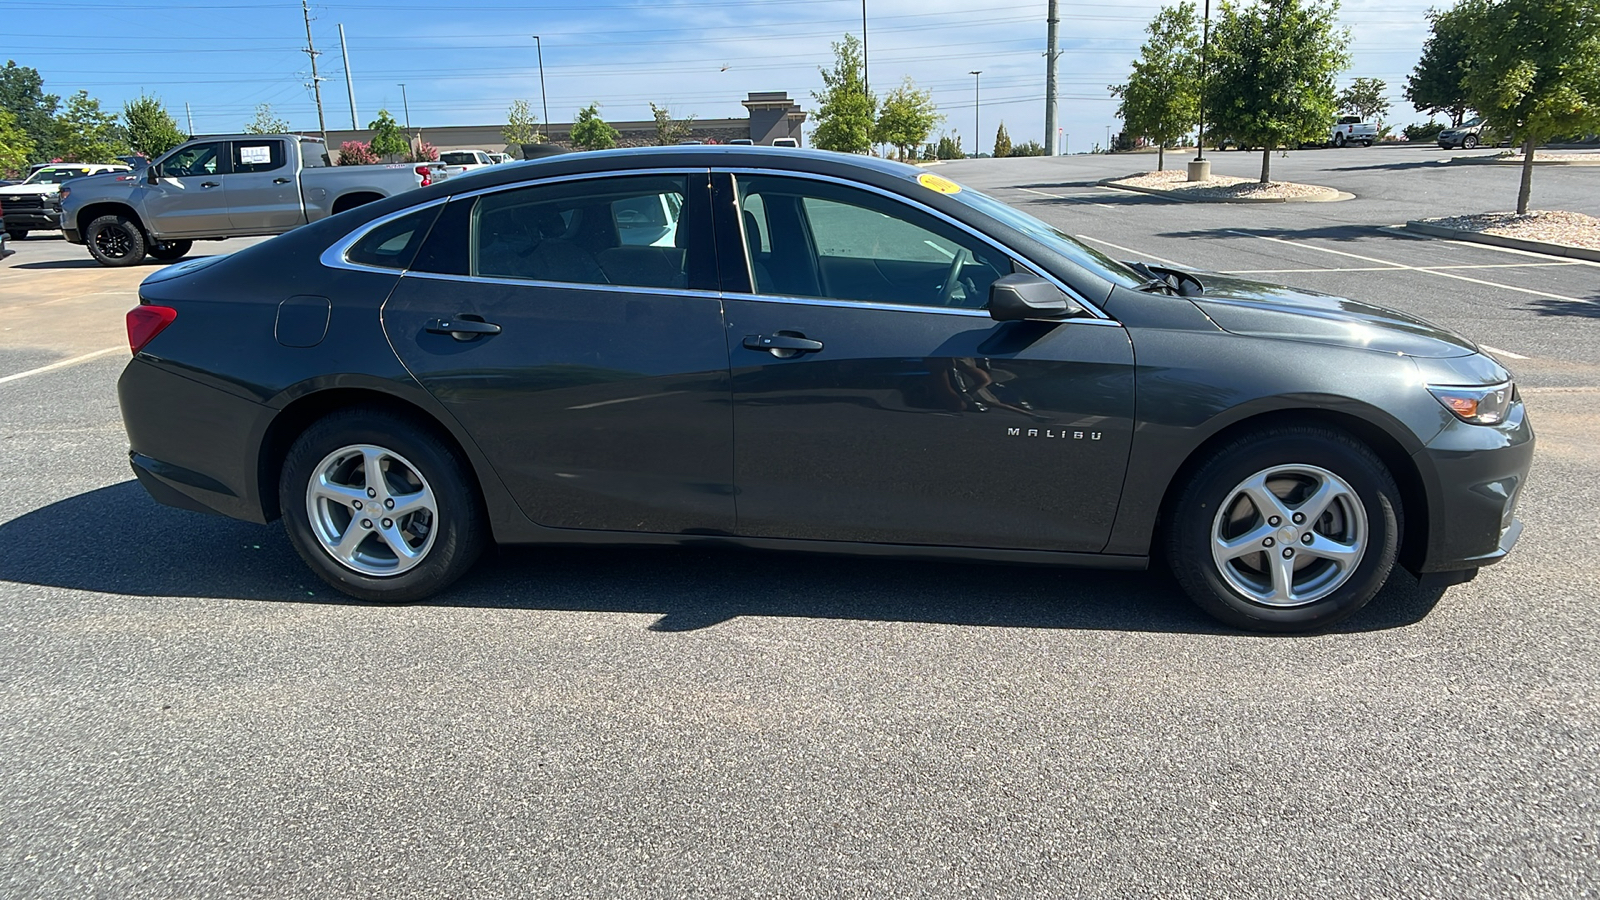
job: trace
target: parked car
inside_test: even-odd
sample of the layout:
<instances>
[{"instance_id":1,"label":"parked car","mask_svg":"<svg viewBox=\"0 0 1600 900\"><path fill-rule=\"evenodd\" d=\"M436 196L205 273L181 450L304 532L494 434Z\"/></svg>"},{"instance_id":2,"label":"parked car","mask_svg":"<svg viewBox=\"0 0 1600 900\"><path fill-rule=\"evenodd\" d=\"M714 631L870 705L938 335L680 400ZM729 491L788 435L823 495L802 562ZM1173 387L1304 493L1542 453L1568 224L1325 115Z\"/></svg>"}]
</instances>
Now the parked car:
<instances>
[{"instance_id":1,"label":"parked car","mask_svg":"<svg viewBox=\"0 0 1600 900\"><path fill-rule=\"evenodd\" d=\"M440 154L439 162L445 166L447 176L455 176L464 174L468 172L494 165L495 161L487 151L475 149L445 151Z\"/></svg>"},{"instance_id":2,"label":"parked car","mask_svg":"<svg viewBox=\"0 0 1600 900\"><path fill-rule=\"evenodd\" d=\"M794 138L775 138L770 146L776 147L799 148L798 140Z\"/></svg>"},{"instance_id":3,"label":"parked car","mask_svg":"<svg viewBox=\"0 0 1600 900\"><path fill-rule=\"evenodd\" d=\"M279 234L313 221L443 179L444 167L436 163L328 167L321 139L280 134L206 137L180 144L131 177L97 176L76 181L60 192L62 231L70 243L85 244L94 258L106 266L133 266L149 256L161 260L176 260L189 252L194 241Z\"/></svg>"},{"instance_id":4,"label":"parked car","mask_svg":"<svg viewBox=\"0 0 1600 900\"><path fill-rule=\"evenodd\" d=\"M500 164L512 161L513 159L509 154L503 153L487 153L488 156L493 164Z\"/></svg>"},{"instance_id":5,"label":"parked car","mask_svg":"<svg viewBox=\"0 0 1600 900\"><path fill-rule=\"evenodd\" d=\"M1475 149L1482 141L1482 133L1485 126L1482 117L1475 117L1464 122L1459 126L1448 128L1440 132L1437 138L1438 145L1445 150L1459 148L1470 150Z\"/></svg>"},{"instance_id":6,"label":"parked car","mask_svg":"<svg viewBox=\"0 0 1600 900\"><path fill-rule=\"evenodd\" d=\"M853 155L707 146L640 148L558 156L478 173L368 205L226 256L186 262L146 278L128 322L133 358L118 383L134 473L158 501L262 523L281 517L297 553L329 585L368 601L410 601L437 593L467 571L488 543L736 545L773 549L1138 569L1163 559L1200 607L1234 626L1286 631L1324 628L1363 607L1400 564L1432 588L1463 582L1509 553L1523 528L1514 515L1535 446L1533 431L1510 374L1463 336L1369 304L1165 264L1116 261L1008 205L916 167ZM625 243L619 213L664 197L677 209L670 242Z\"/></svg>"},{"instance_id":7,"label":"parked car","mask_svg":"<svg viewBox=\"0 0 1600 900\"><path fill-rule=\"evenodd\" d=\"M0 202L6 209L3 218L3 230L14 240L24 240L31 230L56 230L60 228L59 212L56 206L56 196L62 184L68 181L106 172L127 172L130 167L119 164L83 164L71 163L46 165L35 168L24 182L0 188Z\"/></svg>"},{"instance_id":8,"label":"parked car","mask_svg":"<svg viewBox=\"0 0 1600 900\"><path fill-rule=\"evenodd\" d=\"M1331 130L1329 143L1338 148L1357 143L1364 147L1370 147L1377 138L1378 130L1376 125L1362 121L1359 116L1342 116Z\"/></svg>"}]
</instances>

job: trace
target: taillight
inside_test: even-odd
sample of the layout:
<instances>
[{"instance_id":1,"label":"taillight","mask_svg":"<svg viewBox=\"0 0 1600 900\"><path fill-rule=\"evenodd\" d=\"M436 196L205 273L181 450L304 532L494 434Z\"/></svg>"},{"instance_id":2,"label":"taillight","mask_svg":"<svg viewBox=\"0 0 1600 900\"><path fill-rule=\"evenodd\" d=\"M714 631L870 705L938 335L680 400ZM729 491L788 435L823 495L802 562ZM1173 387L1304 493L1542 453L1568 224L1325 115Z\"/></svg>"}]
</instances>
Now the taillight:
<instances>
[{"instance_id":1,"label":"taillight","mask_svg":"<svg viewBox=\"0 0 1600 900\"><path fill-rule=\"evenodd\" d=\"M421 180L420 187L426 187L432 185L431 170L426 166L417 166L415 169L416 174L421 176Z\"/></svg>"},{"instance_id":2,"label":"taillight","mask_svg":"<svg viewBox=\"0 0 1600 900\"><path fill-rule=\"evenodd\" d=\"M125 317L130 347L133 354L137 354L176 319L177 311L169 307L149 305L140 305L130 310Z\"/></svg>"}]
</instances>

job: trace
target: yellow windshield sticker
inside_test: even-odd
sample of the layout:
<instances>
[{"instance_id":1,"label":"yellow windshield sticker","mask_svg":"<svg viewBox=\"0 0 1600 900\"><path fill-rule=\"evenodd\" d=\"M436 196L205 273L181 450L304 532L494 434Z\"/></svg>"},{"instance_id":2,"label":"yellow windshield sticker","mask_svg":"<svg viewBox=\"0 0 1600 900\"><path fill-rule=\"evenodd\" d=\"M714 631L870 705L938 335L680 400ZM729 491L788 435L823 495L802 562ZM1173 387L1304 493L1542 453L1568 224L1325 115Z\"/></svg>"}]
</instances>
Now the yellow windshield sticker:
<instances>
[{"instance_id":1,"label":"yellow windshield sticker","mask_svg":"<svg viewBox=\"0 0 1600 900\"><path fill-rule=\"evenodd\" d=\"M949 180L930 173L922 173L918 179L918 183L924 187L945 194L956 194L962 190L961 186Z\"/></svg>"}]
</instances>

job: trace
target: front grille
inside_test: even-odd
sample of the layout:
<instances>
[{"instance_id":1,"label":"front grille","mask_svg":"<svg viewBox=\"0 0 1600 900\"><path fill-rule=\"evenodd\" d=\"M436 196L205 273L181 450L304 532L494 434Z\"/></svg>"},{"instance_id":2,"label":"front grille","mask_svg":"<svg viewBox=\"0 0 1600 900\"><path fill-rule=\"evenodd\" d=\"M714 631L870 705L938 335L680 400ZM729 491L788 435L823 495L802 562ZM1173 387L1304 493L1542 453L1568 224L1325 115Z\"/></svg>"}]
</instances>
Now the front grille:
<instances>
[{"instance_id":1,"label":"front grille","mask_svg":"<svg viewBox=\"0 0 1600 900\"><path fill-rule=\"evenodd\" d=\"M0 197L0 205L9 210L17 210L32 209L36 210L45 208L44 195L30 194L12 195Z\"/></svg>"}]
</instances>

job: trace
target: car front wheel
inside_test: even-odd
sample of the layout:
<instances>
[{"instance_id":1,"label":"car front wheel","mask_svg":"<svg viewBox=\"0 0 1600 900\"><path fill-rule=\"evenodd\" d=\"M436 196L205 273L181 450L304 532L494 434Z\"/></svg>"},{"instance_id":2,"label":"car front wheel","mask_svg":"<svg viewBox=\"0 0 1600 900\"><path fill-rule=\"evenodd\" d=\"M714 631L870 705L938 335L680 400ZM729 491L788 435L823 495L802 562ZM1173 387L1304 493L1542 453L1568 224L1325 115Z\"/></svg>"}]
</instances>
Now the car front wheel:
<instances>
[{"instance_id":1,"label":"car front wheel","mask_svg":"<svg viewBox=\"0 0 1600 900\"><path fill-rule=\"evenodd\" d=\"M172 241L156 242L150 245L148 249L149 256L159 261L172 261L180 259L189 253L194 243L188 240L176 240Z\"/></svg>"},{"instance_id":2,"label":"car front wheel","mask_svg":"<svg viewBox=\"0 0 1600 900\"><path fill-rule=\"evenodd\" d=\"M327 583L359 599L383 602L407 602L434 595L464 574L478 558L488 536L478 492L469 479L470 469L457 450L442 438L403 419L378 410L354 409L335 413L313 424L295 441L282 468L278 495L288 536L303 560Z\"/></svg>"},{"instance_id":3,"label":"car front wheel","mask_svg":"<svg viewBox=\"0 0 1600 900\"><path fill-rule=\"evenodd\" d=\"M143 261L147 253L147 242L144 234L138 225L126 217L112 214L96 218L88 226L85 232L85 240L92 256L103 265L114 267L133 266Z\"/></svg>"},{"instance_id":4,"label":"car front wheel","mask_svg":"<svg viewBox=\"0 0 1600 900\"><path fill-rule=\"evenodd\" d=\"M1468 134L1462 141L1462 147L1468 150L1475 149L1478 145L1479 141L1477 136Z\"/></svg>"},{"instance_id":5,"label":"car front wheel","mask_svg":"<svg viewBox=\"0 0 1600 900\"><path fill-rule=\"evenodd\" d=\"M1174 505L1167 537L1168 560L1176 577L1193 601L1217 619L1242 628L1283 632L1311 631L1326 628L1357 612L1382 588L1393 568L1399 547L1403 511L1393 477L1370 449L1344 432L1310 426L1273 428L1243 435L1212 453L1189 480Z\"/></svg>"}]
</instances>

